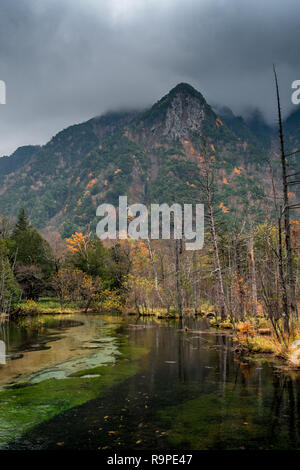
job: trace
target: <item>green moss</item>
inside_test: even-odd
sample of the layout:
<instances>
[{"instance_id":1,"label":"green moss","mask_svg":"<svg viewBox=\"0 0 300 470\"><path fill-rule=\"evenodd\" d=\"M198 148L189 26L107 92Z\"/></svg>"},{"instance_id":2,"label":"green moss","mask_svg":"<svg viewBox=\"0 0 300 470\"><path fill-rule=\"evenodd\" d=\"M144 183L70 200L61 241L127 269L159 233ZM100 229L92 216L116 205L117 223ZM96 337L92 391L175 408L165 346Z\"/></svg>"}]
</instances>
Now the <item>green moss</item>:
<instances>
[{"instance_id":1,"label":"green moss","mask_svg":"<svg viewBox=\"0 0 300 470\"><path fill-rule=\"evenodd\" d=\"M25 383L0 392L0 446L4 445L14 438L22 434L37 425L68 409L82 404L97 397L102 396L114 385L124 381L138 372L139 368L138 359L148 351L146 349L124 344L120 347L122 355L116 364L111 366L103 366L78 372L63 379L50 379L34 384Z\"/></svg>"}]
</instances>

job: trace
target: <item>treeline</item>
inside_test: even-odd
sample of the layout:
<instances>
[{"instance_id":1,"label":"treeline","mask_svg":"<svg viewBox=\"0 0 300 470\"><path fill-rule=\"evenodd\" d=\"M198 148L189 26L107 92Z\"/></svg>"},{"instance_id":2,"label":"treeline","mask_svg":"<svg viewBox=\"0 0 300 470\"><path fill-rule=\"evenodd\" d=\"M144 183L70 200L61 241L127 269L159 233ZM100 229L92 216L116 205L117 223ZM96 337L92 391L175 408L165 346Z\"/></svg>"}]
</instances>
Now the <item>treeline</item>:
<instances>
[{"instance_id":1,"label":"treeline","mask_svg":"<svg viewBox=\"0 0 300 470\"><path fill-rule=\"evenodd\" d=\"M270 220L256 226L250 221L246 219L232 228L231 232L218 229L214 235L218 253L218 264L216 264L212 236L207 229L203 249L198 251L186 251L184 241L179 240L131 241L131 268L127 283L129 292L128 297L130 305L138 314L146 314L158 309L164 309L170 313L175 312L180 315L187 313L201 314L211 311L223 321L228 317L236 321L242 321L251 316L266 314L270 316L276 323L283 318L282 291L282 282L279 265L279 238L278 227ZM294 249L293 260L297 298L300 293L299 256L296 247L300 237L300 223L291 220L291 242ZM282 248L285 273L287 268L286 248ZM222 284L222 295L220 295L220 277Z\"/></svg>"},{"instance_id":2,"label":"treeline","mask_svg":"<svg viewBox=\"0 0 300 470\"><path fill-rule=\"evenodd\" d=\"M125 290L125 282L129 269L129 261L128 257L118 244L105 248L99 239L92 240L89 236L76 233L66 242L58 252L51 246L29 222L23 209L21 209L16 223L14 226L9 219L4 217L0 219L0 313L12 313L22 300L38 301L41 296L48 296L57 297L62 308L69 304L77 305L81 308L112 309L121 307Z\"/></svg>"}]
</instances>

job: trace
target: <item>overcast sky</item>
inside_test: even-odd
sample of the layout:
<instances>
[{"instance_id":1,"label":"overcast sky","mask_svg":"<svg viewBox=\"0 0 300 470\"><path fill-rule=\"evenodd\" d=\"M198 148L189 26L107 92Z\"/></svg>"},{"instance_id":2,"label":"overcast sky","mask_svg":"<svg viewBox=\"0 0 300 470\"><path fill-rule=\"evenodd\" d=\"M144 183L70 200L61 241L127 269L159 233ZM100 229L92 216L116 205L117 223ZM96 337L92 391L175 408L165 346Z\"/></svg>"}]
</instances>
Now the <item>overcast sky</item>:
<instances>
[{"instance_id":1,"label":"overcast sky","mask_svg":"<svg viewBox=\"0 0 300 470\"><path fill-rule=\"evenodd\" d=\"M279 76L284 112L296 106L291 104L291 82L300 78L300 0L164 0L0 0L0 79L7 83L7 105L0 105L0 155L8 154L23 144L43 144L64 127L90 118L111 109L143 107L156 101L180 81L188 82L201 91L209 103L229 106L237 113L246 113L249 107L260 107L270 121L274 115L274 90L271 63L276 63Z\"/></svg>"}]
</instances>

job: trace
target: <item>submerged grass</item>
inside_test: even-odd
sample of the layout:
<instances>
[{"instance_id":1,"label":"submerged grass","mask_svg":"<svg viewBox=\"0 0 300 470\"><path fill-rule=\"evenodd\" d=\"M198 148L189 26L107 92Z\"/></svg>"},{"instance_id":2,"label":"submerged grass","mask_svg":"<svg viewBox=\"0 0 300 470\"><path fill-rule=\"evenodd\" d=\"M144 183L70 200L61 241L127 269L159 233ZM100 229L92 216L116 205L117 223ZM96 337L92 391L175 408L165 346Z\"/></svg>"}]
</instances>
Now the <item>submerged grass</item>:
<instances>
[{"instance_id":1,"label":"submerged grass","mask_svg":"<svg viewBox=\"0 0 300 470\"><path fill-rule=\"evenodd\" d=\"M122 344L120 348L122 356L114 366L102 366L78 372L63 379L48 379L36 384L24 383L0 392L0 447L5 448L5 444L37 425L68 409L82 404L97 397L103 396L112 386L123 381L136 374L139 369L138 359L148 351L146 349L134 347L129 344Z\"/></svg>"}]
</instances>

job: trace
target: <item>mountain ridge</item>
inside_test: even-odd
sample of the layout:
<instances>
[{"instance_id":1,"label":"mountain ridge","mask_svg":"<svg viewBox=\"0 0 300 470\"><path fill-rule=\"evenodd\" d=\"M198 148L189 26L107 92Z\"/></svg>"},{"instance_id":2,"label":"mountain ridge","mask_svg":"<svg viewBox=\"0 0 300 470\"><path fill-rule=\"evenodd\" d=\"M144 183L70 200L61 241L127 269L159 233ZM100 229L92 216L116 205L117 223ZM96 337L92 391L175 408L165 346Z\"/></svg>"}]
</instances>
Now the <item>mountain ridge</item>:
<instances>
[{"instance_id":1,"label":"mountain ridge","mask_svg":"<svg viewBox=\"0 0 300 470\"><path fill-rule=\"evenodd\" d=\"M180 83L151 107L144 111L111 112L69 127L59 132L43 146L28 146L19 148L12 156L0 161L0 214L14 216L20 207L24 207L33 223L41 229L58 230L64 236L96 222L95 209L102 201L117 204L119 195L127 194L130 202L199 202L199 189L198 164L201 157L201 141L205 140L215 158L216 188L216 206L228 207L226 218L234 217L246 207L250 196L262 206L266 206L264 186L266 185L267 171L266 163L269 150L266 137L268 129L262 125L257 117L249 124L242 118L234 115L231 110L217 114L201 93L188 84ZM300 123L294 116L290 134L287 139L291 146L295 144ZM275 138L272 132L270 142ZM293 166L299 165L295 159Z\"/></svg>"}]
</instances>

